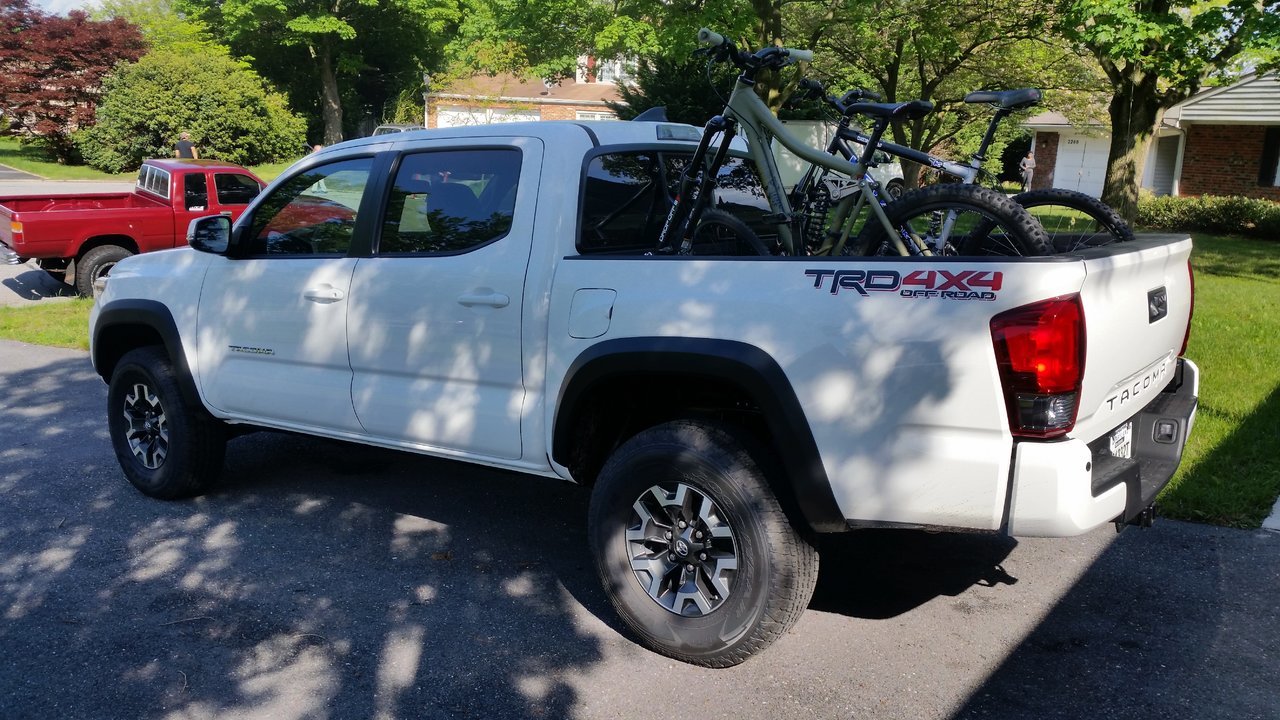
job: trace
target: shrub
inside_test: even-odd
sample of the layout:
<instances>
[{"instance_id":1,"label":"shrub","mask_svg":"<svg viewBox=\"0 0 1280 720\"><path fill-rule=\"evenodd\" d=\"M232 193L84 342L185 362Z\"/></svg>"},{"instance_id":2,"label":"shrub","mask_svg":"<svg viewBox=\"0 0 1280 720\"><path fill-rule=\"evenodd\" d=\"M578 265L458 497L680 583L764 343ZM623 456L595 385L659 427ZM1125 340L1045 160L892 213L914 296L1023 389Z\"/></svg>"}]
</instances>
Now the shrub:
<instances>
[{"instance_id":1,"label":"shrub","mask_svg":"<svg viewBox=\"0 0 1280 720\"><path fill-rule=\"evenodd\" d=\"M1137 224L1145 228L1181 231L1202 231L1223 234L1235 234L1250 235L1273 240L1280 240L1280 203L1237 196L1157 197L1144 194L1139 200Z\"/></svg>"},{"instance_id":2,"label":"shrub","mask_svg":"<svg viewBox=\"0 0 1280 720\"><path fill-rule=\"evenodd\" d=\"M172 157L172 146L182 131L189 132L202 157L246 165L283 160L300 155L305 147L305 122L289 110L285 96L267 89L258 74L216 48L188 49L184 51L163 50L150 53L135 63L122 66L107 80L96 126L76 134L76 143L87 163L102 170L117 173L136 169L146 157Z\"/></svg>"}]
</instances>

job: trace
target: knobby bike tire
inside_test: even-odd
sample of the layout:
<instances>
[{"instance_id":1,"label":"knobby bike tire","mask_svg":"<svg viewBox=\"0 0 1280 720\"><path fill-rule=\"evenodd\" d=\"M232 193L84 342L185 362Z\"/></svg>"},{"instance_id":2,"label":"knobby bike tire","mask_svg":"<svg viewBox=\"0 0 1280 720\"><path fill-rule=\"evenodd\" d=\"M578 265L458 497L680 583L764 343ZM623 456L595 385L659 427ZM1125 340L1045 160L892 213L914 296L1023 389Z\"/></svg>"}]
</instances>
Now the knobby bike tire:
<instances>
[{"instance_id":1,"label":"knobby bike tire","mask_svg":"<svg viewBox=\"0 0 1280 720\"><path fill-rule=\"evenodd\" d=\"M707 208L703 213L694 232L689 254L696 256L766 256L771 254L766 244L744 221L725 211Z\"/></svg>"},{"instance_id":2,"label":"knobby bike tire","mask_svg":"<svg viewBox=\"0 0 1280 720\"><path fill-rule=\"evenodd\" d=\"M1045 230L1027 211L1005 195L980 186L951 183L935 185L910 191L884 208L891 225L900 228L907 227L917 234L934 226L952 209L959 214L942 256L1040 256L1053 254L1052 246ZM871 215L858 235L852 254L875 255L898 255L877 216ZM937 253L931 240L927 238L932 250Z\"/></svg>"},{"instance_id":3,"label":"knobby bike tire","mask_svg":"<svg viewBox=\"0 0 1280 720\"><path fill-rule=\"evenodd\" d=\"M1056 253L1068 252L1082 248L1108 245L1117 242L1128 242L1135 238L1127 222L1109 206L1098 199L1080 192L1057 188L1027 191L1013 197L1014 202L1029 210L1046 229ZM1059 207L1073 212L1054 212Z\"/></svg>"}]
</instances>

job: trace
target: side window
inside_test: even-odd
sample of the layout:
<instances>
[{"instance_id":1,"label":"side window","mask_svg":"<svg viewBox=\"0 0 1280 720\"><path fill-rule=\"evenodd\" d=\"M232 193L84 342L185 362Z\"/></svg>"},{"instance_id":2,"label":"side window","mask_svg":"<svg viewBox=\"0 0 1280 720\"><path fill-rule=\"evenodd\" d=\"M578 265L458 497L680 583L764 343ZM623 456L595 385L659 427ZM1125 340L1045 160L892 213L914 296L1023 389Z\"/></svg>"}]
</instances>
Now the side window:
<instances>
[{"instance_id":1,"label":"side window","mask_svg":"<svg viewBox=\"0 0 1280 720\"><path fill-rule=\"evenodd\" d=\"M237 173L215 173L214 180L218 203L222 205L241 205L249 203L257 196L260 190L258 183L250 176Z\"/></svg>"},{"instance_id":2,"label":"side window","mask_svg":"<svg viewBox=\"0 0 1280 720\"><path fill-rule=\"evenodd\" d=\"M208 206L208 193L206 176L202 173L190 173L184 176L184 187L183 192L185 209L189 211L202 211Z\"/></svg>"},{"instance_id":3,"label":"side window","mask_svg":"<svg viewBox=\"0 0 1280 720\"><path fill-rule=\"evenodd\" d=\"M767 197L755 166L748 159L737 157L728 157L717 178L714 202L714 207L729 212L748 224L766 244L777 239L777 228L763 219L771 213ZM688 164L693 154L663 153L669 196L673 197L679 184L680 174Z\"/></svg>"},{"instance_id":4,"label":"side window","mask_svg":"<svg viewBox=\"0 0 1280 720\"><path fill-rule=\"evenodd\" d=\"M245 253L252 256L342 256L347 254L351 244L358 209L368 183L373 162L373 158L357 158L316 167L289 179L277 188L256 209L248 235L249 240Z\"/></svg>"},{"instance_id":5,"label":"side window","mask_svg":"<svg viewBox=\"0 0 1280 720\"><path fill-rule=\"evenodd\" d=\"M618 153L597 156L587 167L578 251L584 253L634 251L652 248L669 204L665 197L659 198L660 181L655 153Z\"/></svg>"},{"instance_id":6,"label":"side window","mask_svg":"<svg viewBox=\"0 0 1280 720\"><path fill-rule=\"evenodd\" d=\"M389 198L378 247L379 255L456 253L473 249L504 237L511 228L522 158L519 150L510 148L439 151L407 154L401 160Z\"/></svg>"}]
</instances>

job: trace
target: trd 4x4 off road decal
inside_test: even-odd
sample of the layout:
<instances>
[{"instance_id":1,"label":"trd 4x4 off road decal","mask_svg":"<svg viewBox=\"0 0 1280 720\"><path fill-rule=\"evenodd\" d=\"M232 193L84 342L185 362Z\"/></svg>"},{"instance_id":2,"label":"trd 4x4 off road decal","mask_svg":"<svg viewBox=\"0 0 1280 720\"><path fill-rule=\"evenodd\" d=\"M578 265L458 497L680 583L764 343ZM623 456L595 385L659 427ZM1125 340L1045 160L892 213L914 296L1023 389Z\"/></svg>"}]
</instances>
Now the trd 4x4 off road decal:
<instances>
[{"instance_id":1,"label":"trd 4x4 off road decal","mask_svg":"<svg viewBox=\"0 0 1280 720\"><path fill-rule=\"evenodd\" d=\"M805 275L812 278L814 289L828 289L833 296L845 291L854 291L864 298L875 292L897 292L901 297L993 301L1002 286L1002 272L983 270L917 270L904 275L896 270L873 270L857 269L851 270L807 269Z\"/></svg>"}]
</instances>

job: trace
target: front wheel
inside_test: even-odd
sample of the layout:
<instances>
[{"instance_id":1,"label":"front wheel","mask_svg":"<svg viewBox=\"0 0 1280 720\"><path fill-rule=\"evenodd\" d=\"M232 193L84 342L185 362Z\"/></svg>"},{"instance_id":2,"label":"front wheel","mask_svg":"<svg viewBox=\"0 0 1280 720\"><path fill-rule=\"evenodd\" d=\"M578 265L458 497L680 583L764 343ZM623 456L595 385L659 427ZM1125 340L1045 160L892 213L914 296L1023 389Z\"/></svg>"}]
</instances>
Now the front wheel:
<instances>
[{"instance_id":1,"label":"front wheel","mask_svg":"<svg viewBox=\"0 0 1280 720\"><path fill-rule=\"evenodd\" d=\"M769 249L759 237L744 221L725 211L707 208L703 213L693 233L689 254L699 256L759 256L770 255Z\"/></svg>"},{"instance_id":2,"label":"front wheel","mask_svg":"<svg viewBox=\"0 0 1280 720\"><path fill-rule=\"evenodd\" d=\"M1052 247L1045 231L1027 211L1002 194L980 186L950 183L920 188L906 193L883 209L904 248L914 254L910 247L927 248L932 255L952 256L1040 256L1052 254ZM898 244L893 242L877 216L872 214L858 236L856 247L864 255L900 255Z\"/></svg>"},{"instance_id":3,"label":"front wheel","mask_svg":"<svg viewBox=\"0 0 1280 720\"><path fill-rule=\"evenodd\" d=\"M1046 230L1056 252L1068 252L1084 248L1108 245L1117 242L1128 242L1135 238L1127 222L1109 206L1098 199L1080 192L1064 189L1052 188L1025 192L1013 197L1013 201L1028 210Z\"/></svg>"},{"instance_id":4,"label":"front wheel","mask_svg":"<svg viewBox=\"0 0 1280 720\"><path fill-rule=\"evenodd\" d=\"M624 443L604 465L592 495L589 518L589 539L603 587L626 626L649 648L685 662L710 667L737 665L774 642L792 626L809 602L817 578L817 551L790 525L747 443L717 424L678 420L645 430Z\"/></svg>"},{"instance_id":5,"label":"front wheel","mask_svg":"<svg viewBox=\"0 0 1280 720\"><path fill-rule=\"evenodd\" d=\"M130 351L121 358L112 374L108 394L108 425L115 454L128 481L147 496L163 499L176 499L201 494L221 473L227 439L224 426L199 405L194 405L184 396L172 363L160 347L144 347Z\"/></svg>"}]
</instances>

